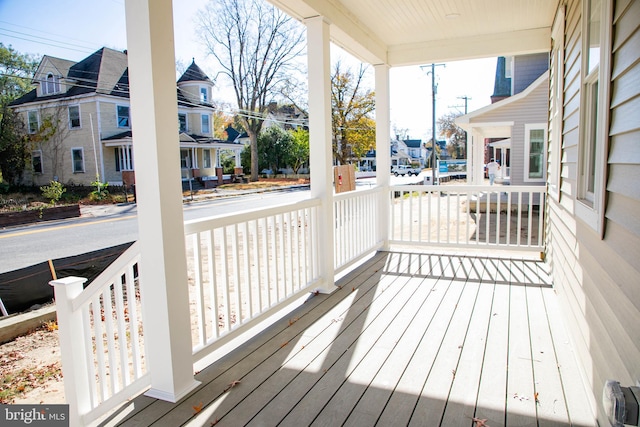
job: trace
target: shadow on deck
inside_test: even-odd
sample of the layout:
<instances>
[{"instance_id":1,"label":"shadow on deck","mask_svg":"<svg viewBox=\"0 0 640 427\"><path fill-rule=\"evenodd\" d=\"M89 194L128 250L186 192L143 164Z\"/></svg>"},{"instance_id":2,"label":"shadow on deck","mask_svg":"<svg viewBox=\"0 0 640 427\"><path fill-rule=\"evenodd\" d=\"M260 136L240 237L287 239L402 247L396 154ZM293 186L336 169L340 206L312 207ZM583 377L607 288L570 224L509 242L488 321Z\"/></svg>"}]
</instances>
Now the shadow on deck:
<instances>
[{"instance_id":1,"label":"shadow on deck","mask_svg":"<svg viewBox=\"0 0 640 427\"><path fill-rule=\"evenodd\" d=\"M563 326L545 264L540 261L390 252L381 252L337 283L339 289L329 295L313 295L299 301L292 311L196 375L203 385L176 405L140 395L111 416L103 425L147 426L334 425L371 426L375 425L506 426L550 425L559 426L595 426L567 334ZM486 420L486 424L474 423L473 419Z\"/></svg>"}]
</instances>

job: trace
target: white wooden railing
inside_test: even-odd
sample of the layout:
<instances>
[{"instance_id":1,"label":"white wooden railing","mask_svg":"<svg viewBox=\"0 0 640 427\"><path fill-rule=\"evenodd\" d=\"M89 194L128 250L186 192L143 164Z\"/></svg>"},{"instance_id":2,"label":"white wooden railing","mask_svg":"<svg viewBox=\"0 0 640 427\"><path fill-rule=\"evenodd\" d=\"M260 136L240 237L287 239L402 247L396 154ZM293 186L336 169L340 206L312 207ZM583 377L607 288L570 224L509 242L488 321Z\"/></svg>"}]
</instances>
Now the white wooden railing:
<instances>
[{"instance_id":1,"label":"white wooden railing","mask_svg":"<svg viewBox=\"0 0 640 427\"><path fill-rule=\"evenodd\" d=\"M292 298L309 290L319 279L318 262L317 220L320 201L316 199L270 208L186 222L185 229L189 277L190 300L192 311L192 333L194 364L261 318L277 309Z\"/></svg>"},{"instance_id":2,"label":"white wooden railing","mask_svg":"<svg viewBox=\"0 0 640 427\"><path fill-rule=\"evenodd\" d=\"M138 244L134 243L83 291L84 278L70 277L50 282L55 291L66 401L70 403L70 425L87 425L149 387L150 381L144 362L144 339L137 267L141 255Z\"/></svg>"},{"instance_id":3,"label":"white wooden railing","mask_svg":"<svg viewBox=\"0 0 640 427\"><path fill-rule=\"evenodd\" d=\"M338 273L357 262L365 256L379 248L382 244L379 231L380 195L383 191L379 188L374 189L341 193L334 196L334 239L335 243L334 260L334 270Z\"/></svg>"},{"instance_id":4,"label":"white wooden railing","mask_svg":"<svg viewBox=\"0 0 640 427\"><path fill-rule=\"evenodd\" d=\"M409 244L415 246L432 246L461 248L470 247L517 250L540 251L544 250L544 204L546 200L545 186L479 186L457 185L428 186L420 185L406 185L390 187L390 244Z\"/></svg>"},{"instance_id":5,"label":"white wooden railing","mask_svg":"<svg viewBox=\"0 0 640 427\"><path fill-rule=\"evenodd\" d=\"M321 204L317 198L291 204L185 222L185 232L191 316L193 364L198 363L206 356L293 299L313 288L320 278L318 228ZM372 189L339 194L334 196L334 272L339 273L382 246L381 213L388 209L389 219L388 229L389 243L415 246L468 247L543 251L544 187L442 185L438 186L408 185ZM87 425L151 385L145 369L142 318L137 271L140 253L136 242L83 291L84 279L73 277L54 281L59 324L66 398L70 405L72 425Z\"/></svg>"}]
</instances>

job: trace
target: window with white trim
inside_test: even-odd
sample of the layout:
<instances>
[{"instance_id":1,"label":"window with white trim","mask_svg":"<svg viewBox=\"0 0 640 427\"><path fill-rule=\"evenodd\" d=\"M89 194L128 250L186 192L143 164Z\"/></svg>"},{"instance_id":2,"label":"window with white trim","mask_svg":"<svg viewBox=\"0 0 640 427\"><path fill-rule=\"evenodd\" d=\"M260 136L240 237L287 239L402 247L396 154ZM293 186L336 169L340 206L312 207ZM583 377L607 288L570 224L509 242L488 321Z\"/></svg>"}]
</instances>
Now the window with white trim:
<instances>
[{"instance_id":1,"label":"window with white trim","mask_svg":"<svg viewBox=\"0 0 640 427\"><path fill-rule=\"evenodd\" d=\"M211 150L209 149L204 149L203 152L203 167L206 168L211 168Z\"/></svg>"},{"instance_id":2,"label":"window with white trim","mask_svg":"<svg viewBox=\"0 0 640 427\"><path fill-rule=\"evenodd\" d=\"M133 152L131 146L125 146L121 147L115 147L115 168L116 172L125 171L130 171L134 170L133 161Z\"/></svg>"},{"instance_id":3,"label":"window with white trim","mask_svg":"<svg viewBox=\"0 0 640 427\"><path fill-rule=\"evenodd\" d=\"M191 164L190 150L186 149L181 149L180 152L181 169L190 169L192 162Z\"/></svg>"},{"instance_id":4,"label":"window with white trim","mask_svg":"<svg viewBox=\"0 0 640 427\"><path fill-rule=\"evenodd\" d=\"M73 173L85 173L84 159L83 148L71 148L72 165L72 169Z\"/></svg>"},{"instance_id":5,"label":"window with white trim","mask_svg":"<svg viewBox=\"0 0 640 427\"><path fill-rule=\"evenodd\" d=\"M54 75L50 72L45 79L42 85L42 95L48 95L58 93L61 91L59 76Z\"/></svg>"},{"instance_id":6,"label":"window with white trim","mask_svg":"<svg viewBox=\"0 0 640 427\"><path fill-rule=\"evenodd\" d=\"M119 105L115 108L117 108L117 123L118 127L126 127L126 128L130 127L130 111L129 106L125 106Z\"/></svg>"},{"instance_id":7,"label":"window with white trim","mask_svg":"<svg viewBox=\"0 0 640 427\"><path fill-rule=\"evenodd\" d=\"M546 176L545 172L547 143L547 132L545 124L525 124L525 148L524 179L525 182L543 182Z\"/></svg>"},{"instance_id":8,"label":"window with white trim","mask_svg":"<svg viewBox=\"0 0 640 427\"><path fill-rule=\"evenodd\" d=\"M208 88L206 87L200 87L200 99L202 103L208 103L209 96L208 95Z\"/></svg>"},{"instance_id":9,"label":"window with white trim","mask_svg":"<svg viewBox=\"0 0 640 427\"><path fill-rule=\"evenodd\" d=\"M201 130L203 134L209 134L210 132L210 127L209 123L210 123L209 119L209 115L205 114L201 114Z\"/></svg>"},{"instance_id":10,"label":"window with white trim","mask_svg":"<svg viewBox=\"0 0 640 427\"><path fill-rule=\"evenodd\" d=\"M80 109L78 105L74 105L76 106L69 106L68 108L69 122L69 128L72 129L76 129L81 127L80 116Z\"/></svg>"},{"instance_id":11,"label":"window with white trim","mask_svg":"<svg viewBox=\"0 0 640 427\"><path fill-rule=\"evenodd\" d=\"M187 132L187 115L184 113L180 113L178 114L179 128L179 132Z\"/></svg>"},{"instance_id":12,"label":"window with white trim","mask_svg":"<svg viewBox=\"0 0 640 427\"><path fill-rule=\"evenodd\" d=\"M28 131L30 134L34 134L38 132L39 128L39 115L37 110L31 110L27 112L28 120Z\"/></svg>"},{"instance_id":13,"label":"window with white trim","mask_svg":"<svg viewBox=\"0 0 640 427\"><path fill-rule=\"evenodd\" d=\"M36 174L42 174L43 172L42 151L40 150L35 150L33 151L32 152L32 164L33 172Z\"/></svg>"},{"instance_id":14,"label":"window with white trim","mask_svg":"<svg viewBox=\"0 0 640 427\"><path fill-rule=\"evenodd\" d=\"M608 141L608 108L610 74L612 5L610 0L585 0L583 3L581 97L580 135L578 148L577 181L577 194L576 215L602 235L604 218L604 210L603 206L605 187L606 161L605 157Z\"/></svg>"}]
</instances>

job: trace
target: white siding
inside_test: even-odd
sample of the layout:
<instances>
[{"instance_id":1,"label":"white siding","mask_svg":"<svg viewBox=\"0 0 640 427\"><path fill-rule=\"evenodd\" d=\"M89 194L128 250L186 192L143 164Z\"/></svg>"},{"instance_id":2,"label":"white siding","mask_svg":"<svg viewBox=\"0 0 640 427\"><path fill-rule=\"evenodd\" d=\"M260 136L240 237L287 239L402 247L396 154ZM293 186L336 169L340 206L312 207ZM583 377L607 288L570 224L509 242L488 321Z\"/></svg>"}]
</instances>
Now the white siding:
<instances>
[{"instance_id":1,"label":"white siding","mask_svg":"<svg viewBox=\"0 0 640 427\"><path fill-rule=\"evenodd\" d=\"M611 84L608 167L604 238L600 237L594 230L575 217L578 148L580 127L581 1L568 1L566 15L565 48L564 103L560 201L549 198L548 257L551 263L554 282L564 307L569 328L585 374L585 378L595 397L600 425L608 425L599 402L605 379L617 379L624 385L634 385L640 378L640 271L640 190L637 184L640 180L640 21L640 2L632 0L614 1L613 44Z\"/></svg>"}]
</instances>

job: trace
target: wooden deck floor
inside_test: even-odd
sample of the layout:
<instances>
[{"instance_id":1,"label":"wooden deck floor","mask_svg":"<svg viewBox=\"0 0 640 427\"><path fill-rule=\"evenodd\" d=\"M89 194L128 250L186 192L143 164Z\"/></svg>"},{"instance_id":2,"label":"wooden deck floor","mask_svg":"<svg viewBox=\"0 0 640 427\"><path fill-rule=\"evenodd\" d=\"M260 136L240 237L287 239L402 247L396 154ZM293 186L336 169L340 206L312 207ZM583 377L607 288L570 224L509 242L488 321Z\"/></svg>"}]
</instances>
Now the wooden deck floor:
<instances>
[{"instance_id":1,"label":"wooden deck floor","mask_svg":"<svg viewBox=\"0 0 640 427\"><path fill-rule=\"evenodd\" d=\"M331 295L312 295L293 312L197 375L203 385L177 405L140 396L104 425L147 426L307 426L387 426L410 425L439 426L480 426L472 419L486 420L486 426L594 426L586 396L543 263L524 260L382 252L337 283L342 287Z\"/></svg>"}]
</instances>

